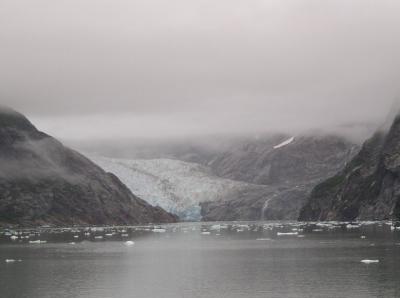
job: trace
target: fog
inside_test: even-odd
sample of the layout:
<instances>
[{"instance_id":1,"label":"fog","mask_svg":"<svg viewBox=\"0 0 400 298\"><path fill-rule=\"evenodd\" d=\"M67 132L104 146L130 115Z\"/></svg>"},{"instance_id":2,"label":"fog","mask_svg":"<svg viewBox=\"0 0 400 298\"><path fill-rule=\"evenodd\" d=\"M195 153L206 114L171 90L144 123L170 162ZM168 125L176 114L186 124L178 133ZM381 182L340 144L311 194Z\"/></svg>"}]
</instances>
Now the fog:
<instances>
[{"instance_id":1,"label":"fog","mask_svg":"<svg viewBox=\"0 0 400 298\"><path fill-rule=\"evenodd\" d=\"M130 1L114 0L36 0L0 0L0 101L26 114L41 129L61 139L73 141L107 139L142 138L174 138L214 134L253 134L275 131L293 133L317 129L346 131L350 129L361 135L378 126L389 113L399 98L400 58L400 2L396 0L256 0L252 1L242 0L134 0Z\"/></svg>"}]
</instances>

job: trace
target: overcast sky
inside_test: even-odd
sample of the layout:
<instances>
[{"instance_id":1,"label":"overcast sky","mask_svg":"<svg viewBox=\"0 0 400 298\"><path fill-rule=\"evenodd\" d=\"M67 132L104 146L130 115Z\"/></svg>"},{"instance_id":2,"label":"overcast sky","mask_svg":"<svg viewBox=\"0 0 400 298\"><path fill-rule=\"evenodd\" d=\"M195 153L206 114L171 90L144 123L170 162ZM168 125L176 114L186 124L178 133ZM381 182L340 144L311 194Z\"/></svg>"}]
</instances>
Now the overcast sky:
<instances>
[{"instance_id":1,"label":"overcast sky","mask_svg":"<svg viewBox=\"0 0 400 298\"><path fill-rule=\"evenodd\" d=\"M30 117L39 128L61 139L74 139L142 137L164 137L228 132L243 133L277 130L297 131L312 128L331 127L350 123L379 122L388 113L393 101L400 99L400 0L125 0L0 0L0 100Z\"/></svg>"}]
</instances>

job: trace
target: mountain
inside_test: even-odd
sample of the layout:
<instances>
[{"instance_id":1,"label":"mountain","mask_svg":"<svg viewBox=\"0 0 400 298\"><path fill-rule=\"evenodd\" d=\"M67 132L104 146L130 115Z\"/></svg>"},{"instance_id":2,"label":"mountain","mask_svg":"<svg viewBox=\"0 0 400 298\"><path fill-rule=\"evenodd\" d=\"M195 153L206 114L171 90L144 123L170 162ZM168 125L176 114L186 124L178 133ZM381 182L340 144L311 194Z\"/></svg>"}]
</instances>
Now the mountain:
<instances>
[{"instance_id":1,"label":"mountain","mask_svg":"<svg viewBox=\"0 0 400 298\"><path fill-rule=\"evenodd\" d=\"M365 142L361 150L348 165L345 169L329 179L316 186L313 190L307 202L300 212L299 220L369 220L400 219L400 116L397 116L394 121L388 132L379 131L370 139Z\"/></svg>"},{"instance_id":2,"label":"mountain","mask_svg":"<svg viewBox=\"0 0 400 298\"><path fill-rule=\"evenodd\" d=\"M201 203L203 220L249 220L266 219L270 220L283 219L296 219L310 192L315 185L344 168L346 164L357 152L358 146L344 138L333 135L316 135L312 136L306 135L297 137L281 135L237 144L225 152L216 157L207 164L217 176L263 186L263 188L247 190L241 193L237 193L228 200L220 200Z\"/></svg>"},{"instance_id":3,"label":"mountain","mask_svg":"<svg viewBox=\"0 0 400 298\"><path fill-rule=\"evenodd\" d=\"M240 192L249 189L259 189L263 187L242 182L226 179L215 176L209 168L200 164L169 159L134 159L136 160L109 158L93 155L89 155L90 159L107 171L111 172L120 178L132 191L151 204L159 206L170 212L177 214L181 219L195 221L201 219L200 208L199 204L206 201L229 200Z\"/></svg>"},{"instance_id":4,"label":"mountain","mask_svg":"<svg viewBox=\"0 0 400 298\"><path fill-rule=\"evenodd\" d=\"M99 225L112 224L134 224L154 222L172 222L177 220L176 216L169 213L158 207L154 207L134 195L130 191L116 176L106 172L82 155L64 146L57 140L36 129L29 120L19 113L7 108L0 108L0 224L31 225L53 224L58 225L89 224Z\"/></svg>"}]
</instances>

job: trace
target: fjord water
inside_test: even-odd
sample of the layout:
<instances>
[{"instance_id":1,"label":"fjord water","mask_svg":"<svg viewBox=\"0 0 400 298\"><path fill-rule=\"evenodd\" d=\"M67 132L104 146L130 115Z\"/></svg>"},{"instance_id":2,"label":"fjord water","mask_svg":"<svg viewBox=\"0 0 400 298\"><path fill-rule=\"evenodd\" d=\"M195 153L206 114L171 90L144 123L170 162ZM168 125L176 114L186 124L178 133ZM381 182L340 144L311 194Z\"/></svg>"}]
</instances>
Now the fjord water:
<instances>
[{"instance_id":1,"label":"fjord water","mask_svg":"<svg viewBox=\"0 0 400 298\"><path fill-rule=\"evenodd\" d=\"M2 231L0 238L0 296L5 298L12 297L48 298L83 297L95 298L104 297L166 298L195 297L231 298L242 297L330 297L400 297L400 232L386 223L366 223L353 225L346 223L315 224L255 222L249 223L215 223L211 224L185 223L160 227L136 227L50 229L15 231ZM379 260L378 264L363 264L361 260ZM135 241L134 245L127 245L126 240ZM31 242L39 239L47 243ZM6 259L16 261L5 263Z\"/></svg>"}]
</instances>

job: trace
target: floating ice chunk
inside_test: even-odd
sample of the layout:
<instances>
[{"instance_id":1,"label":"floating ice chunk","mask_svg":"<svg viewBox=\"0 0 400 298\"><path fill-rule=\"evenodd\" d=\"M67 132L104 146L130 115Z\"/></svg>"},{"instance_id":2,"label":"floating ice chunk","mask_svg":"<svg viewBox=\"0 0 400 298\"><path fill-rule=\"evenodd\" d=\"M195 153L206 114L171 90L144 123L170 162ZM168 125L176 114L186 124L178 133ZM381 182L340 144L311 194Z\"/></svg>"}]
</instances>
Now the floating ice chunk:
<instances>
[{"instance_id":1,"label":"floating ice chunk","mask_svg":"<svg viewBox=\"0 0 400 298\"><path fill-rule=\"evenodd\" d=\"M294 236L298 235L298 232L293 232L283 233L279 232L278 231L277 236Z\"/></svg>"},{"instance_id":2,"label":"floating ice chunk","mask_svg":"<svg viewBox=\"0 0 400 298\"><path fill-rule=\"evenodd\" d=\"M130 235L125 233L120 235L122 236L120 237L128 237Z\"/></svg>"},{"instance_id":3,"label":"floating ice chunk","mask_svg":"<svg viewBox=\"0 0 400 298\"><path fill-rule=\"evenodd\" d=\"M166 231L166 229L160 228L156 228L152 230L154 233L165 233Z\"/></svg>"},{"instance_id":4,"label":"floating ice chunk","mask_svg":"<svg viewBox=\"0 0 400 298\"><path fill-rule=\"evenodd\" d=\"M8 263L12 263L16 262L16 260L12 259L6 259L5 262Z\"/></svg>"},{"instance_id":5,"label":"floating ice chunk","mask_svg":"<svg viewBox=\"0 0 400 298\"><path fill-rule=\"evenodd\" d=\"M77 239L79 238L79 235L74 235L74 238Z\"/></svg>"},{"instance_id":6,"label":"floating ice chunk","mask_svg":"<svg viewBox=\"0 0 400 298\"><path fill-rule=\"evenodd\" d=\"M13 235L9 238L14 241L18 239L18 236Z\"/></svg>"},{"instance_id":7,"label":"floating ice chunk","mask_svg":"<svg viewBox=\"0 0 400 298\"><path fill-rule=\"evenodd\" d=\"M288 145L293 142L295 138L293 137L290 138L279 144L273 147L275 149L281 148L287 145Z\"/></svg>"},{"instance_id":8,"label":"floating ice chunk","mask_svg":"<svg viewBox=\"0 0 400 298\"><path fill-rule=\"evenodd\" d=\"M46 241L36 240L32 240L28 242L31 244L44 244L48 242Z\"/></svg>"},{"instance_id":9,"label":"floating ice chunk","mask_svg":"<svg viewBox=\"0 0 400 298\"><path fill-rule=\"evenodd\" d=\"M362 263L367 264L375 264L381 262L378 260L374 260L364 259L366 260L361 260Z\"/></svg>"},{"instance_id":10,"label":"floating ice chunk","mask_svg":"<svg viewBox=\"0 0 400 298\"><path fill-rule=\"evenodd\" d=\"M112 237L114 235L112 233L108 233L104 235L107 237Z\"/></svg>"},{"instance_id":11,"label":"floating ice chunk","mask_svg":"<svg viewBox=\"0 0 400 298\"><path fill-rule=\"evenodd\" d=\"M363 235L359 238L363 239L366 239L366 236Z\"/></svg>"},{"instance_id":12,"label":"floating ice chunk","mask_svg":"<svg viewBox=\"0 0 400 298\"><path fill-rule=\"evenodd\" d=\"M207 231L200 233L203 235L210 235L211 233Z\"/></svg>"},{"instance_id":13,"label":"floating ice chunk","mask_svg":"<svg viewBox=\"0 0 400 298\"><path fill-rule=\"evenodd\" d=\"M136 243L133 241L126 241L125 244L127 246L132 246Z\"/></svg>"},{"instance_id":14,"label":"floating ice chunk","mask_svg":"<svg viewBox=\"0 0 400 298\"><path fill-rule=\"evenodd\" d=\"M210 228L210 230L220 230L221 229L221 225L212 225Z\"/></svg>"},{"instance_id":15,"label":"floating ice chunk","mask_svg":"<svg viewBox=\"0 0 400 298\"><path fill-rule=\"evenodd\" d=\"M73 242L68 243L71 245L75 245L77 243Z\"/></svg>"},{"instance_id":16,"label":"floating ice chunk","mask_svg":"<svg viewBox=\"0 0 400 298\"><path fill-rule=\"evenodd\" d=\"M360 225L352 224L347 224L346 227L348 229L355 229L360 228Z\"/></svg>"},{"instance_id":17,"label":"floating ice chunk","mask_svg":"<svg viewBox=\"0 0 400 298\"><path fill-rule=\"evenodd\" d=\"M94 239L99 240L103 239L103 236L95 236Z\"/></svg>"}]
</instances>

